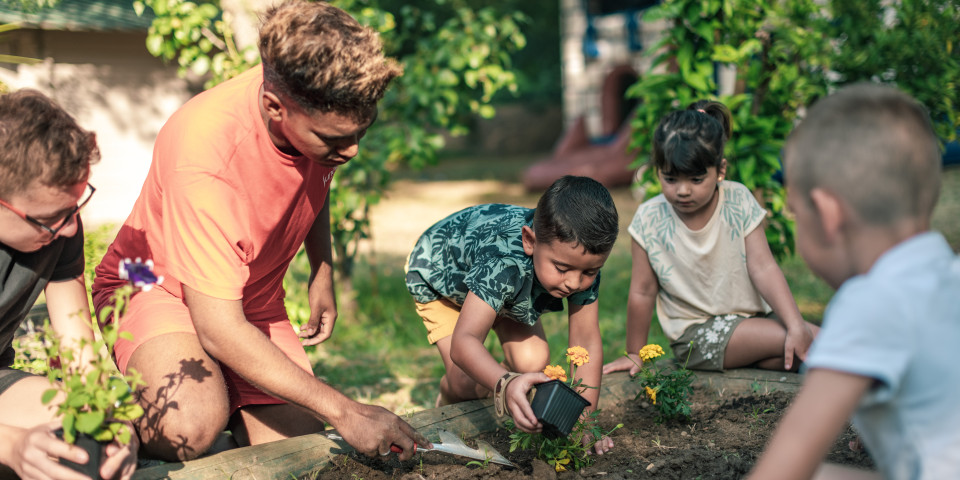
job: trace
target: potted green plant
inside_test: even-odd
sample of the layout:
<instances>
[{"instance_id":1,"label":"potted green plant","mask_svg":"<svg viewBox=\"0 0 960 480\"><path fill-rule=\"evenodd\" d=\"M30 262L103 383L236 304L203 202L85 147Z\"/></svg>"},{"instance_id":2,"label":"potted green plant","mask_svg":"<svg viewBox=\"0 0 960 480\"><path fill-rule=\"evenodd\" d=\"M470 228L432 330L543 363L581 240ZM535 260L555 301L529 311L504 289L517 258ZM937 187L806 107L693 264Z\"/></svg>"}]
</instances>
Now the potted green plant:
<instances>
[{"instance_id":1,"label":"potted green plant","mask_svg":"<svg viewBox=\"0 0 960 480\"><path fill-rule=\"evenodd\" d=\"M82 446L89 455L88 463L81 465L61 458L60 462L94 479L100 479L99 469L105 445L115 440L121 444L128 444L133 434L131 422L145 413L134 395L135 390L144 384L139 374L132 370L125 376L118 372L112 359L115 344L120 338L133 339L129 333L117 331L117 322L134 292L141 290L148 290L163 280L152 273L152 261L142 262L139 258L134 261L126 259L120 265L120 276L129 282L114 292L112 305L101 310L99 322L91 321L94 332L100 324L100 335L94 342L82 340L79 345L67 348L46 324L44 348L48 359L59 359L58 363L51 360L47 376L53 386L43 393L42 402L47 405L58 399L57 412L62 418L62 427L56 432L65 442ZM76 362L80 355L85 361Z\"/></svg>"}]
</instances>

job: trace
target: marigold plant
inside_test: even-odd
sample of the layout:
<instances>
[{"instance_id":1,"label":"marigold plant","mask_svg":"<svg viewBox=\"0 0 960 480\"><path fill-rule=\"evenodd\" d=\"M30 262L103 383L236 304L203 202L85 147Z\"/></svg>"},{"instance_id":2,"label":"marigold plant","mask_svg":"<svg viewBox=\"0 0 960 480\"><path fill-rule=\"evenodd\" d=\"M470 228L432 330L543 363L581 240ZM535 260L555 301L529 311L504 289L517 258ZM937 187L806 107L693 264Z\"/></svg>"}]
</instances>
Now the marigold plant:
<instances>
[{"instance_id":1,"label":"marigold plant","mask_svg":"<svg viewBox=\"0 0 960 480\"><path fill-rule=\"evenodd\" d=\"M577 367L581 366L589 362L589 352L584 348L580 346L575 346L567 349L566 358L567 362Z\"/></svg>"},{"instance_id":2,"label":"marigold plant","mask_svg":"<svg viewBox=\"0 0 960 480\"><path fill-rule=\"evenodd\" d=\"M639 399L644 396L655 407L657 414L655 419L657 423L681 417L687 417L691 414L690 405L690 397L692 390L693 372L686 368L686 362L677 368L667 367L662 367L656 363L666 352L657 344L647 344L639 350L638 355L641 360L640 371L634 378L643 389L635 398Z\"/></svg>"},{"instance_id":3,"label":"marigold plant","mask_svg":"<svg viewBox=\"0 0 960 480\"><path fill-rule=\"evenodd\" d=\"M567 382L566 370L562 366L558 365L548 365L542 372L552 379L561 381L562 382Z\"/></svg>"},{"instance_id":4,"label":"marigold plant","mask_svg":"<svg viewBox=\"0 0 960 480\"><path fill-rule=\"evenodd\" d=\"M656 344L648 344L641 348L638 355L642 361L646 362L654 359L664 355L665 353L663 349L660 345Z\"/></svg>"},{"instance_id":5,"label":"marigold plant","mask_svg":"<svg viewBox=\"0 0 960 480\"><path fill-rule=\"evenodd\" d=\"M606 433L601 429L597 420L600 410L596 410L581 415L568 436L552 439L540 434L532 434L517 430L513 421L507 420L507 427L514 432L510 434L511 443L510 450L537 448L536 456L553 466L558 473L569 469L576 471L593 463L595 457L588 454L597 442L623 425L619 424ZM581 346L567 348L566 359L570 366L570 376L562 365L548 365L542 372L549 377L567 384L579 394L589 388L598 388L582 384L582 379L576 378L576 369L590 362L589 352Z\"/></svg>"}]
</instances>

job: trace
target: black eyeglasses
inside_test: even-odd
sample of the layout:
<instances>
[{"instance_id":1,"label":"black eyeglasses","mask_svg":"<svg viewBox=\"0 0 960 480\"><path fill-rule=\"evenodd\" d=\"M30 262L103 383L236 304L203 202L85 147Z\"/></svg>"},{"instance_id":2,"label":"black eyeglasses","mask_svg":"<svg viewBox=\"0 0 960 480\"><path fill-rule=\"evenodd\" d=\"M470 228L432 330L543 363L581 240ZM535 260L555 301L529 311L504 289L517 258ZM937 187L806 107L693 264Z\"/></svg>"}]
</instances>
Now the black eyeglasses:
<instances>
[{"instance_id":1,"label":"black eyeglasses","mask_svg":"<svg viewBox=\"0 0 960 480\"><path fill-rule=\"evenodd\" d=\"M72 209L60 220L55 222L53 226L49 226L40 221L35 218L28 215L4 201L0 199L0 204L25 220L33 224L49 234L51 236L55 236L65 227L70 223L70 221L78 212L82 208L88 203L96 189L91 184L87 183L85 191L77 205Z\"/></svg>"}]
</instances>

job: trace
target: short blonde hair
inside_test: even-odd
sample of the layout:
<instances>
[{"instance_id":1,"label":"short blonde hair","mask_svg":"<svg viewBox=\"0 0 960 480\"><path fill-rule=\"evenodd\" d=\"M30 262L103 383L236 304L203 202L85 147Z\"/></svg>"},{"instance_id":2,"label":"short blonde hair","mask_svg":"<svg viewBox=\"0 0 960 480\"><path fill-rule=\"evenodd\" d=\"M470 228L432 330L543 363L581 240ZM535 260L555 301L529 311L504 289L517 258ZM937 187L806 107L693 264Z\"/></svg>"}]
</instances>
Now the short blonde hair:
<instances>
[{"instance_id":1,"label":"short blonde hair","mask_svg":"<svg viewBox=\"0 0 960 480\"><path fill-rule=\"evenodd\" d=\"M815 188L825 189L842 198L853 208L863 221L876 225L884 225L908 218L930 219L939 194L942 165L940 148L926 109L910 96L892 87L866 83L846 87L814 104L802 122L789 136L785 149L786 180L789 187L809 201L809 192Z\"/></svg>"},{"instance_id":2,"label":"short blonde hair","mask_svg":"<svg viewBox=\"0 0 960 480\"><path fill-rule=\"evenodd\" d=\"M384 57L381 41L377 32L361 25L346 12L327 3L301 0L287 0L265 12L260 32L259 50L263 64L265 85L268 89L294 102L307 112L333 112L359 118L369 117L382 97L390 81L402 73L402 68L392 59Z\"/></svg>"},{"instance_id":3,"label":"short blonde hair","mask_svg":"<svg viewBox=\"0 0 960 480\"><path fill-rule=\"evenodd\" d=\"M39 91L27 88L0 96L0 197L7 199L11 196L22 192L35 180L46 186L67 188L83 181L89 173L89 166L100 159L95 134L80 127L71 116L52 100Z\"/></svg>"}]
</instances>

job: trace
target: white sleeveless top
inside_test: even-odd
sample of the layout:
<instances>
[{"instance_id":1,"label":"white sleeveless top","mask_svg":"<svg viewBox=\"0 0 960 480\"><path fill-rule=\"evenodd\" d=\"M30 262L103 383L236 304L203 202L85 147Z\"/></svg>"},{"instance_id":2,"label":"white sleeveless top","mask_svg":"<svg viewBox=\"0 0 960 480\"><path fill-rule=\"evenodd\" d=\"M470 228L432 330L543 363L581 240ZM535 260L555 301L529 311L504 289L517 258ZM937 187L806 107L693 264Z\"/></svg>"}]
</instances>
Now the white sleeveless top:
<instances>
[{"instance_id":1,"label":"white sleeveless top","mask_svg":"<svg viewBox=\"0 0 960 480\"><path fill-rule=\"evenodd\" d=\"M657 315L663 331L672 342L678 339L685 329L718 315L734 314L748 316L769 313L771 309L754 286L747 271L745 241L746 236L761 224L767 213L743 184L723 180L719 185L719 199L713 215L702 229L693 231L684 224L662 194L650 199L639 206L628 228L630 235L646 251L652 268L658 278L659 290L656 303Z\"/></svg>"}]
</instances>

